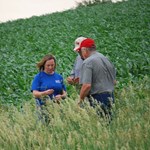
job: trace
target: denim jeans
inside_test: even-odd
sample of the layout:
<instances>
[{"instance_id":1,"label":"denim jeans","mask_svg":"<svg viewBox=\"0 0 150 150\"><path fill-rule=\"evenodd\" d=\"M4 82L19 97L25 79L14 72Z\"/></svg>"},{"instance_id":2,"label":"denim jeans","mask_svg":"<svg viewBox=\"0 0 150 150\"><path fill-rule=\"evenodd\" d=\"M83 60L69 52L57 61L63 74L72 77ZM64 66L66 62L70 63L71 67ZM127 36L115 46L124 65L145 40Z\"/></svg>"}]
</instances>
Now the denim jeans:
<instances>
[{"instance_id":1,"label":"denim jeans","mask_svg":"<svg viewBox=\"0 0 150 150\"><path fill-rule=\"evenodd\" d=\"M51 100L49 99L42 100L40 99L36 99L36 103L37 109L36 114L37 112L38 120L41 121L44 125L46 122L47 126L50 122L50 114L46 105L46 101Z\"/></svg>"},{"instance_id":2,"label":"denim jeans","mask_svg":"<svg viewBox=\"0 0 150 150\"><path fill-rule=\"evenodd\" d=\"M110 104L110 99L113 104L114 102L114 95L115 94L111 93L107 92L109 93L105 92L103 93L90 95L96 100L97 100L98 104L100 102L101 103L109 107L111 106L109 106Z\"/></svg>"},{"instance_id":3,"label":"denim jeans","mask_svg":"<svg viewBox=\"0 0 150 150\"><path fill-rule=\"evenodd\" d=\"M103 92L105 93L95 94L91 95L91 99L90 97L89 100L90 106L95 107L96 107L97 104L100 105L103 112L99 111L97 111L97 114L103 117L106 116L110 118L111 120L112 116L112 105L114 102L114 96L113 92L111 93L107 92ZM96 102L96 105L95 102L93 100L93 98Z\"/></svg>"}]
</instances>

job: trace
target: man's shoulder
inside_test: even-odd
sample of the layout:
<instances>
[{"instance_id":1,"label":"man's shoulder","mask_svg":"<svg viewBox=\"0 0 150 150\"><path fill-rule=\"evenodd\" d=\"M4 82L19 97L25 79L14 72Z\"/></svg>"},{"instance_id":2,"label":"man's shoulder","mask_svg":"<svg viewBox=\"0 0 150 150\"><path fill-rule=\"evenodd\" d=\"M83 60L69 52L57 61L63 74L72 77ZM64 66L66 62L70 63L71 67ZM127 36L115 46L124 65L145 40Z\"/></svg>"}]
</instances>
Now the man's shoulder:
<instances>
[{"instance_id":1,"label":"man's shoulder","mask_svg":"<svg viewBox=\"0 0 150 150\"><path fill-rule=\"evenodd\" d=\"M91 56L84 60L84 63L89 63L93 61L93 60L99 56L100 56L102 55L98 52L95 52L95 53L91 55Z\"/></svg>"},{"instance_id":2,"label":"man's shoulder","mask_svg":"<svg viewBox=\"0 0 150 150\"><path fill-rule=\"evenodd\" d=\"M94 58L96 56L101 57L105 57L103 54L97 51L96 52L94 55Z\"/></svg>"}]
</instances>

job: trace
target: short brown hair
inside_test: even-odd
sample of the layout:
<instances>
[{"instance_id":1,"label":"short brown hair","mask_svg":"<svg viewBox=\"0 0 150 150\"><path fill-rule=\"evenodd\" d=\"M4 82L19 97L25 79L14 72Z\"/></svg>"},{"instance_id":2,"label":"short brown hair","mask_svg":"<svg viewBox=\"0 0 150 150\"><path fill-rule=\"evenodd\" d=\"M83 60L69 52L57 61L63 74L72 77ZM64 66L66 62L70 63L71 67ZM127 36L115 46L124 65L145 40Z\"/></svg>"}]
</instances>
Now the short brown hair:
<instances>
[{"instance_id":1,"label":"short brown hair","mask_svg":"<svg viewBox=\"0 0 150 150\"><path fill-rule=\"evenodd\" d=\"M53 55L49 54L47 55L46 55L42 58L40 62L37 63L37 68L38 66L39 71L43 71L44 70L44 66L47 61L53 59L55 63L55 68L56 66L56 59Z\"/></svg>"}]
</instances>

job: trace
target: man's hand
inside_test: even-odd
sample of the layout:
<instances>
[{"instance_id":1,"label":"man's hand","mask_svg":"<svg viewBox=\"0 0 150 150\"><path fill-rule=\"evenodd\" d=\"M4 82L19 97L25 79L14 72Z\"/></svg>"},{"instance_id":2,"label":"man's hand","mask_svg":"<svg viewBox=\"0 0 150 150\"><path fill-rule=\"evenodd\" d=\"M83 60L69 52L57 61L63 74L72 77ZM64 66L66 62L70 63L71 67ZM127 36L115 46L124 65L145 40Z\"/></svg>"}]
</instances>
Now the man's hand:
<instances>
[{"instance_id":1,"label":"man's hand","mask_svg":"<svg viewBox=\"0 0 150 150\"><path fill-rule=\"evenodd\" d=\"M73 84L74 82L73 78L74 79L73 77L69 77L68 76L67 81L69 84Z\"/></svg>"},{"instance_id":2,"label":"man's hand","mask_svg":"<svg viewBox=\"0 0 150 150\"><path fill-rule=\"evenodd\" d=\"M74 78L74 82L75 84L79 84L79 77L75 77L77 78Z\"/></svg>"},{"instance_id":3,"label":"man's hand","mask_svg":"<svg viewBox=\"0 0 150 150\"><path fill-rule=\"evenodd\" d=\"M91 88L91 84L83 84L80 91L80 100L84 100L84 99L89 93Z\"/></svg>"},{"instance_id":4,"label":"man's hand","mask_svg":"<svg viewBox=\"0 0 150 150\"><path fill-rule=\"evenodd\" d=\"M84 100L81 100L81 98L78 102L77 107L81 109L82 108L83 110L84 106Z\"/></svg>"},{"instance_id":5,"label":"man's hand","mask_svg":"<svg viewBox=\"0 0 150 150\"><path fill-rule=\"evenodd\" d=\"M77 105L80 107L82 103L83 100L79 100Z\"/></svg>"},{"instance_id":6,"label":"man's hand","mask_svg":"<svg viewBox=\"0 0 150 150\"><path fill-rule=\"evenodd\" d=\"M118 84L117 83L116 79L115 81L114 79L114 85Z\"/></svg>"},{"instance_id":7,"label":"man's hand","mask_svg":"<svg viewBox=\"0 0 150 150\"><path fill-rule=\"evenodd\" d=\"M68 77L67 80L68 83L71 84L79 84L79 77L74 77L76 78L71 77Z\"/></svg>"}]
</instances>

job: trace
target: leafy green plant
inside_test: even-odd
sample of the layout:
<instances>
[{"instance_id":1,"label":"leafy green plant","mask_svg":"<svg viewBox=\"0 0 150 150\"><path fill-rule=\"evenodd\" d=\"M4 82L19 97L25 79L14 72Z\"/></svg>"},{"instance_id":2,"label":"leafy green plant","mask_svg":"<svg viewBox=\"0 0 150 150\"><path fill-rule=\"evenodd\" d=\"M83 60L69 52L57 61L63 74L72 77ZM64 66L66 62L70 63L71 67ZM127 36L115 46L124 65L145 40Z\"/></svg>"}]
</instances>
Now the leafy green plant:
<instances>
[{"instance_id":1,"label":"leafy green plant","mask_svg":"<svg viewBox=\"0 0 150 150\"><path fill-rule=\"evenodd\" d=\"M70 74L76 55L73 51L74 41L80 35L93 38L96 42L97 50L107 56L114 64L117 70L117 79L118 81L117 90L126 86L130 82L136 82L140 79L144 78L144 76L149 76L150 72L149 63L150 65L149 36L149 13L148 0L137 1L135 0L118 3L106 3L103 5L93 5L89 7L80 7L74 10L70 10L59 13L55 13L38 17L33 17L29 19L22 19L14 21L0 24L0 33L1 37L0 44L0 58L1 62L0 69L0 103L5 104L12 104L19 105L26 101L30 100L32 96L30 90L31 83L34 76L38 71L35 64L46 54L51 53L55 55L57 60L57 72L62 74L65 79ZM70 91L74 91L71 86L67 85L68 93L69 95L74 94Z\"/></svg>"}]
</instances>

